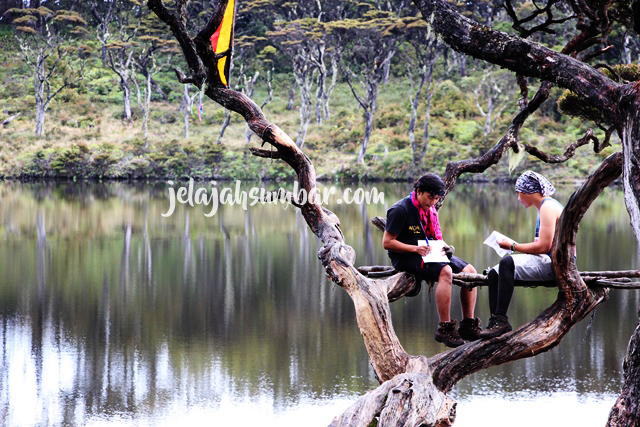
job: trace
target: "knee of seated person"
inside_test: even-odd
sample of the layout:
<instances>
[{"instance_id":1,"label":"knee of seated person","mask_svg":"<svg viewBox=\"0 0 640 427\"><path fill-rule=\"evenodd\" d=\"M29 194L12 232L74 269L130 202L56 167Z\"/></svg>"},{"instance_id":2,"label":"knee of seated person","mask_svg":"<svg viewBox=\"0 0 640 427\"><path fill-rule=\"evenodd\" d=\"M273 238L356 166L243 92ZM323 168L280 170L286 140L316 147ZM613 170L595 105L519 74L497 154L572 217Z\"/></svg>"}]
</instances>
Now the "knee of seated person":
<instances>
[{"instance_id":1,"label":"knee of seated person","mask_svg":"<svg viewBox=\"0 0 640 427\"><path fill-rule=\"evenodd\" d=\"M451 283L452 275L452 271L451 266L447 265L442 268L442 269L439 276L440 281L443 280L447 280Z\"/></svg>"},{"instance_id":2,"label":"knee of seated person","mask_svg":"<svg viewBox=\"0 0 640 427\"><path fill-rule=\"evenodd\" d=\"M489 279L496 278L497 280L498 276L499 276L497 271L493 268L492 268L488 271L487 275Z\"/></svg>"},{"instance_id":3,"label":"knee of seated person","mask_svg":"<svg viewBox=\"0 0 640 427\"><path fill-rule=\"evenodd\" d=\"M467 264L463 269L462 271L466 273L472 274L476 274L477 272L477 271L473 265L469 264Z\"/></svg>"},{"instance_id":4,"label":"knee of seated person","mask_svg":"<svg viewBox=\"0 0 640 427\"><path fill-rule=\"evenodd\" d=\"M499 263L499 267L501 270L504 269L513 269L514 267L514 262L512 256L508 255L501 259Z\"/></svg>"}]
</instances>

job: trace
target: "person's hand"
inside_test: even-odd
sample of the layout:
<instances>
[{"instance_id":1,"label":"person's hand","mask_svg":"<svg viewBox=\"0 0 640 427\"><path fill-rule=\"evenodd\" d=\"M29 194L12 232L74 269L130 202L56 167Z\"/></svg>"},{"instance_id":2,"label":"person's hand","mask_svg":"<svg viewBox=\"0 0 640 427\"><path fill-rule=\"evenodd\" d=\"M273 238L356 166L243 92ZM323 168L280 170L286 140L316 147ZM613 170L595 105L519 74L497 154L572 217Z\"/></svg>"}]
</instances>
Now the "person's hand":
<instances>
[{"instance_id":1,"label":"person's hand","mask_svg":"<svg viewBox=\"0 0 640 427\"><path fill-rule=\"evenodd\" d=\"M450 260L453 255L455 250L455 247L451 245L450 245L447 247L443 248L444 251L446 256L447 256ZM470 287L469 289L471 289Z\"/></svg>"},{"instance_id":2,"label":"person's hand","mask_svg":"<svg viewBox=\"0 0 640 427\"><path fill-rule=\"evenodd\" d=\"M504 238L506 239L498 239L497 242L501 248L506 249L511 249L511 245L516 242L512 241L514 240Z\"/></svg>"},{"instance_id":3,"label":"person's hand","mask_svg":"<svg viewBox=\"0 0 640 427\"><path fill-rule=\"evenodd\" d=\"M416 246L416 253L417 253L422 256L426 256L431 251L431 247L429 246Z\"/></svg>"}]
</instances>

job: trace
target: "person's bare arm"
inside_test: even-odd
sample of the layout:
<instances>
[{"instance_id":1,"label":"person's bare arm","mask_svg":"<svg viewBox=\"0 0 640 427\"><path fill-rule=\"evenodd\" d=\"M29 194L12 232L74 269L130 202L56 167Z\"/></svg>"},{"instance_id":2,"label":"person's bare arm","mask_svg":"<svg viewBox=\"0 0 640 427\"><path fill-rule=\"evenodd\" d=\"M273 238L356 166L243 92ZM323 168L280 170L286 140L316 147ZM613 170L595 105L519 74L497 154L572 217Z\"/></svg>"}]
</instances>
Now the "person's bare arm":
<instances>
[{"instance_id":1,"label":"person's bare arm","mask_svg":"<svg viewBox=\"0 0 640 427\"><path fill-rule=\"evenodd\" d=\"M429 253L431 247L427 246L418 246L406 244L401 242L397 240L397 235L394 235L386 231L384 231L383 237L383 241L382 241L384 249L396 252L413 253L417 253L423 256Z\"/></svg>"},{"instance_id":2,"label":"person's bare arm","mask_svg":"<svg viewBox=\"0 0 640 427\"><path fill-rule=\"evenodd\" d=\"M516 243L515 248L518 252L533 254L544 254L550 252L552 245L557 221L562 211L561 207L555 203L545 203L540 210L540 221L539 240L536 242L520 243ZM511 249L513 241L509 240L504 240L499 242L500 246L506 249Z\"/></svg>"}]
</instances>

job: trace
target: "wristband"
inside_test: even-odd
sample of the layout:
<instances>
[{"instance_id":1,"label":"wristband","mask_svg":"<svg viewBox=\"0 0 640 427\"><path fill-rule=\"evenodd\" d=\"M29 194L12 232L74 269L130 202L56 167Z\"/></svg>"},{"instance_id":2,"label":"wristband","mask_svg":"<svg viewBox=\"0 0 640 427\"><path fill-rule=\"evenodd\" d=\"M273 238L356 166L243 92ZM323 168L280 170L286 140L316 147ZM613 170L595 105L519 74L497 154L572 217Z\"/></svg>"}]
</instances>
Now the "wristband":
<instances>
[{"instance_id":1,"label":"wristband","mask_svg":"<svg viewBox=\"0 0 640 427\"><path fill-rule=\"evenodd\" d=\"M514 253L515 251L515 243L516 245L515 241L513 244L512 242L511 249Z\"/></svg>"}]
</instances>

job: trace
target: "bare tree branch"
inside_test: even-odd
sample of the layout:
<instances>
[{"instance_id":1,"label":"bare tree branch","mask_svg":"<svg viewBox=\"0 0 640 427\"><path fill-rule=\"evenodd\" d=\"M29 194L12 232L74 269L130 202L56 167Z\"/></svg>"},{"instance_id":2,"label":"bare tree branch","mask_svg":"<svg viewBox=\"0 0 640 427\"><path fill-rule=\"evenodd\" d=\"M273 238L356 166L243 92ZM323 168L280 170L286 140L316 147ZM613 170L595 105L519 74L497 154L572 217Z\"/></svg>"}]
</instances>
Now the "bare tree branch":
<instances>
[{"instance_id":1,"label":"bare tree branch","mask_svg":"<svg viewBox=\"0 0 640 427\"><path fill-rule=\"evenodd\" d=\"M571 57L554 51L543 46L493 29L479 24L461 15L444 0L415 0L424 17L443 38L446 43L463 53L482 58L486 61L507 68L520 74L552 82L569 89L586 100L595 108L601 111L608 122L613 123L617 121L619 116L617 103L613 101L616 96L602 96L602 92L613 93L621 89L619 85L593 68ZM576 74L584 77L579 79L575 78Z\"/></svg>"},{"instance_id":2,"label":"bare tree branch","mask_svg":"<svg viewBox=\"0 0 640 427\"><path fill-rule=\"evenodd\" d=\"M195 86L196 82L193 77L188 77L178 68L174 68L174 71L176 75L179 82L185 84L194 84Z\"/></svg>"},{"instance_id":3,"label":"bare tree branch","mask_svg":"<svg viewBox=\"0 0 640 427\"><path fill-rule=\"evenodd\" d=\"M589 54L587 54L581 57L580 60L584 62L601 55L614 48L613 44L605 47L595 51Z\"/></svg>"},{"instance_id":4,"label":"bare tree branch","mask_svg":"<svg viewBox=\"0 0 640 427\"><path fill-rule=\"evenodd\" d=\"M453 188L459 177L464 173L479 173L483 172L493 165L497 164L503 156L505 151L517 141L520 130L529 116L538 109L541 104L548 98L552 85L550 82L543 82L532 100L515 116L505 134L492 149L480 157L456 162L451 162L447 165L444 178L445 186L445 195L441 197L436 206L439 209L444 202L446 196Z\"/></svg>"},{"instance_id":5,"label":"bare tree branch","mask_svg":"<svg viewBox=\"0 0 640 427\"><path fill-rule=\"evenodd\" d=\"M577 140L568 147L563 155L559 156L553 156L543 152L536 147L525 143L524 148L526 152L547 163L563 163L575 155L576 149L587 144L592 141L594 142L594 152L598 153L610 145L609 140L614 128L610 128L610 132L606 134L605 140L601 145L598 139L594 134L592 129L588 129L584 137Z\"/></svg>"},{"instance_id":6,"label":"bare tree branch","mask_svg":"<svg viewBox=\"0 0 640 427\"><path fill-rule=\"evenodd\" d=\"M206 75L202 63L198 55L194 41L189 36L184 23L167 9L161 0L147 0L148 7L164 22L168 25L180 45L190 70L191 75L199 88ZM226 5L226 0L222 0L223 1Z\"/></svg>"},{"instance_id":7,"label":"bare tree branch","mask_svg":"<svg viewBox=\"0 0 640 427\"><path fill-rule=\"evenodd\" d=\"M276 151L250 147L249 149L252 155L259 157L271 159L280 159L282 158L280 154Z\"/></svg>"},{"instance_id":8,"label":"bare tree branch","mask_svg":"<svg viewBox=\"0 0 640 427\"><path fill-rule=\"evenodd\" d=\"M507 13L513 22L512 27L520 33L521 37L526 38L537 32L543 32L551 34L555 34L555 30L548 28L552 25L557 24L561 24L575 18L575 15L556 19L553 16L552 9L558 1L556 0L549 0L545 7L541 8L534 1L533 3L536 8L536 10L528 16L522 19L518 18L516 12L511 3L511 0L506 0L504 6ZM530 22L537 18L542 14L546 15L546 20L542 23L529 29L525 28L521 25Z\"/></svg>"}]
</instances>

